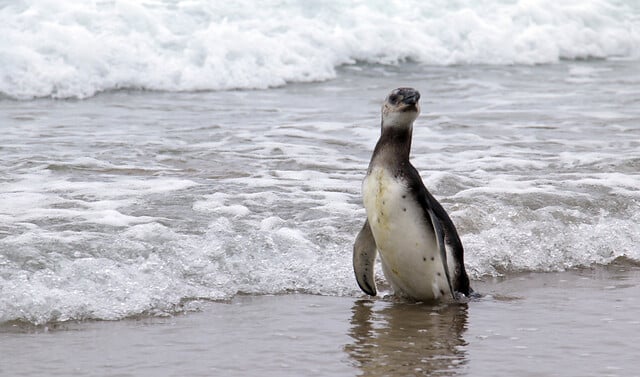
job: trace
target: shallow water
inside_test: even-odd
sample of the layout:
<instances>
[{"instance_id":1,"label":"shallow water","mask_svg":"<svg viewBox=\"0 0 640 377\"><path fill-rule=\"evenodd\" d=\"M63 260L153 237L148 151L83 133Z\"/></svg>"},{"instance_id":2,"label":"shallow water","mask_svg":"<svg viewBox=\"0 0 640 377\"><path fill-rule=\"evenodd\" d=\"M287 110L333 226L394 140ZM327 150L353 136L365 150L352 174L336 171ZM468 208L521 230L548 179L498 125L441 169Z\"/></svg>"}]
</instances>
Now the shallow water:
<instances>
[{"instance_id":1,"label":"shallow water","mask_svg":"<svg viewBox=\"0 0 640 377\"><path fill-rule=\"evenodd\" d=\"M634 340L640 333L640 322L633 314L640 307L638 280L640 272L637 266L615 263L607 268L585 269L573 273L527 274L499 282L493 289L498 300L485 300L469 310L469 331L464 335L469 341L468 351L469 359L475 361L469 371L491 370L491 375L550 376L613 376L638 375L636 354L640 350ZM500 300L502 294L507 300ZM493 309L499 312L490 314Z\"/></svg>"},{"instance_id":2,"label":"shallow water","mask_svg":"<svg viewBox=\"0 0 640 377\"><path fill-rule=\"evenodd\" d=\"M469 303L432 306L403 302L396 299L316 296L307 295L239 296L226 303L202 303L200 312L166 318L148 317L111 322L71 322L41 326L20 324L0 326L0 350L6 363L0 364L0 372L7 375L95 376L202 376L209 375L244 376L259 373L265 376L525 376L636 376L640 323L636 315L640 307L640 268L626 263L611 266L560 273L526 273L507 278L476 281L476 287L486 295Z\"/></svg>"},{"instance_id":3,"label":"shallow water","mask_svg":"<svg viewBox=\"0 0 640 377\"><path fill-rule=\"evenodd\" d=\"M23 320L35 323L73 319L115 319L143 313L152 314L188 310L196 299L228 299L240 294L273 294L296 292L350 296L359 294L350 266L352 242L365 216L360 199L360 185L379 131L379 104L391 87L411 85L422 91L422 114L415 126L412 159L428 187L450 213L466 247L466 265L473 278L522 271L555 271L598 263L606 265L620 256L639 261L639 215L640 78L636 62L594 60L535 66L469 66L435 67L407 64L396 66L359 65L342 68L338 80L257 91L175 93L118 91L83 100L0 101L4 132L0 137L0 321Z\"/></svg>"}]
</instances>

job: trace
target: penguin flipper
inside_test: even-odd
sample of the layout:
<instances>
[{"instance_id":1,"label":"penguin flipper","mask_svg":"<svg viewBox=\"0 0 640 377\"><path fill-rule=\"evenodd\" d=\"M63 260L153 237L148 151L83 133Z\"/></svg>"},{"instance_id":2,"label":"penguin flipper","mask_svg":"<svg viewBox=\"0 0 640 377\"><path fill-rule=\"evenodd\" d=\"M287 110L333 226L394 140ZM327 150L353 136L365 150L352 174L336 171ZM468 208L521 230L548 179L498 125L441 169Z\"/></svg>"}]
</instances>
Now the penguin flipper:
<instances>
[{"instance_id":1,"label":"penguin flipper","mask_svg":"<svg viewBox=\"0 0 640 377\"><path fill-rule=\"evenodd\" d=\"M453 284L455 291L470 297L473 291L470 286L470 282L464 266L464 249L456 228L454 224L449 216L442 206L430 193L426 192L426 199L427 207L432 209L435 215L438 219L444 232L445 247L447 248L449 256L454 260L447 263L453 263L457 266Z\"/></svg>"},{"instance_id":2,"label":"penguin flipper","mask_svg":"<svg viewBox=\"0 0 640 377\"><path fill-rule=\"evenodd\" d=\"M375 274L374 272L375 260L377 253L377 247L371 229L367 220L361 230L358 234L355 241L353 251L353 266L357 282L362 291L369 295L374 296L377 294L375 282Z\"/></svg>"},{"instance_id":3,"label":"penguin flipper","mask_svg":"<svg viewBox=\"0 0 640 377\"><path fill-rule=\"evenodd\" d=\"M456 298L451 279L449 271L447 259L447 255L444 238L444 230L440 221L433 210L428 207L427 211L429 215L433 228L437 243L438 248L440 252L444 270L447 281L451 294L454 300Z\"/></svg>"}]
</instances>

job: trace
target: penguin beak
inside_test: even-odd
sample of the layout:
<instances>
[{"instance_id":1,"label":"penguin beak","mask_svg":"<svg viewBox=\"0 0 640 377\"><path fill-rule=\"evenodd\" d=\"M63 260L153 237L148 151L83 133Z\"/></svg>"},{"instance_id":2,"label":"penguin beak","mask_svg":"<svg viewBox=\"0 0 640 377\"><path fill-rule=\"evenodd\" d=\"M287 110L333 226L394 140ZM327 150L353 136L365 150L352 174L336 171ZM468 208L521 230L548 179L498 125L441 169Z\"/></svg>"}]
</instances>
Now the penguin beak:
<instances>
[{"instance_id":1,"label":"penguin beak","mask_svg":"<svg viewBox=\"0 0 640 377\"><path fill-rule=\"evenodd\" d=\"M407 105L416 105L420 98L420 94L418 91L414 90L407 90L407 93L403 95L402 103L406 104Z\"/></svg>"}]
</instances>

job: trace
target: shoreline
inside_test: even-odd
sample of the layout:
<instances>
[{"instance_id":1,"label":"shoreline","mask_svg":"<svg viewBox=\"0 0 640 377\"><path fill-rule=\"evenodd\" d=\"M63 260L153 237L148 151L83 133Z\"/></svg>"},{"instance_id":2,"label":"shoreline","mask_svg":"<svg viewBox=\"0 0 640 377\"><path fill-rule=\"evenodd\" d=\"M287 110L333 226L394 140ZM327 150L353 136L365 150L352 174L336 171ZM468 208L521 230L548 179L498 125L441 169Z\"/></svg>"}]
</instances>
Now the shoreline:
<instances>
[{"instance_id":1,"label":"shoreline","mask_svg":"<svg viewBox=\"0 0 640 377\"><path fill-rule=\"evenodd\" d=\"M293 294L269 296L239 296L227 302L203 302L199 311L167 317L142 317L117 321L91 321L60 324L41 331L4 325L0 329L0 351L11 363L0 366L2 375L99 375L103 376L208 375L244 376L258 371L265 376L384 376L388 375L549 376L634 376L640 346L636 341L640 335L640 266L620 263L565 272L529 273L474 282L474 288L484 296L466 303L431 305L403 302L390 298L344 297Z\"/></svg>"}]
</instances>

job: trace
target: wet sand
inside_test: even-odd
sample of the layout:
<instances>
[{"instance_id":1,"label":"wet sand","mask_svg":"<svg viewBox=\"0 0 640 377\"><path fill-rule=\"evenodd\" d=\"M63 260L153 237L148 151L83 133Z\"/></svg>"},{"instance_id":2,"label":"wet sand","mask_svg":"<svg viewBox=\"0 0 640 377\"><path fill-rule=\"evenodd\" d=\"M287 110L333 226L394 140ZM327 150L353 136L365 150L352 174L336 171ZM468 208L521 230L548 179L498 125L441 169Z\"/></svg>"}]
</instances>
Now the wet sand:
<instances>
[{"instance_id":1,"label":"wet sand","mask_svg":"<svg viewBox=\"0 0 640 377\"><path fill-rule=\"evenodd\" d=\"M627 263L615 263L609 266L559 273L529 273L474 282L474 287L485 296L465 304L429 305L402 302L391 298L335 297L295 294L275 296L242 296L228 302L203 302L199 311L167 318L144 317L119 321L60 323L37 327L9 323L0 327L0 376L423 376L640 376L640 267Z\"/></svg>"}]
</instances>

